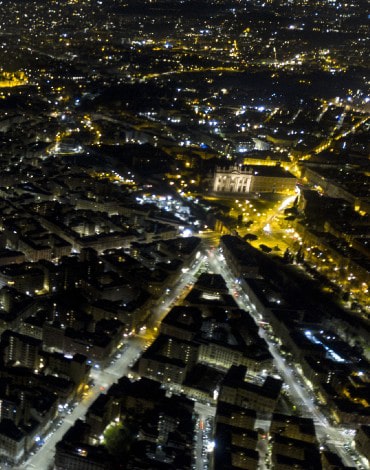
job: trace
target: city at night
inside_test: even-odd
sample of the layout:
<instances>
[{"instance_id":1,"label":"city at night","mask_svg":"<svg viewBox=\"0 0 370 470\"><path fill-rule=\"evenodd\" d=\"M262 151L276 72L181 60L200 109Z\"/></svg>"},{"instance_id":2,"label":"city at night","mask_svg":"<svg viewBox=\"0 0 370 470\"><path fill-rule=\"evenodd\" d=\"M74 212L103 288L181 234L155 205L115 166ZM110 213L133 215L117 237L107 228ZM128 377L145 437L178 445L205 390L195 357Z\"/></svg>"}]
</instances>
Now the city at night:
<instances>
[{"instance_id":1,"label":"city at night","mask_svg":"<svg viewBox=\"0 0 370 470\"><path fill-rule=\"evenodd\" d=\"M161 0L0 0L0 470L368 470L370 465L370 19L367 0Z\"/></svg>"}]
</instances>

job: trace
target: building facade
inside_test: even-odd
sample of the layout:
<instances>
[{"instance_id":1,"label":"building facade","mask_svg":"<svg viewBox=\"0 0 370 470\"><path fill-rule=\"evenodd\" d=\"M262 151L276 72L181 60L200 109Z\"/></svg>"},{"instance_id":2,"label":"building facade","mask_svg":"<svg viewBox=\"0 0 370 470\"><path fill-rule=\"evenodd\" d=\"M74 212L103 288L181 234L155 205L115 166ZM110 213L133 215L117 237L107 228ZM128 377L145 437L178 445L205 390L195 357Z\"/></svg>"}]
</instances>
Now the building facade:
<instances>
[{"instance_id":1,"label":"building facade","mask_svg":"<svg viewBox=\"0 0 370 470\"><path fill-rule=\"evenodd\" d=\"M218 193L232 193L243 194L263 192L287 192L294 191L296 184L296 177L279 166L251 166L247 167L239 165L229 167L216 167L213 179L213 192Z\"/></svg>"}]
</instances>

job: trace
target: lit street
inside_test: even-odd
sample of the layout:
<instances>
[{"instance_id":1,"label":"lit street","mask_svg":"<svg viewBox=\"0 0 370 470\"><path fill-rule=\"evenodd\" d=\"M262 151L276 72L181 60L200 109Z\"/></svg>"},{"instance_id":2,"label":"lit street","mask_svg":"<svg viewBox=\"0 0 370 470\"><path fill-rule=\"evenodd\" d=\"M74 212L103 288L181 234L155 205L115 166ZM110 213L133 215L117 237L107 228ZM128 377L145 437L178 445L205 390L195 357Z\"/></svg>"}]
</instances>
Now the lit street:
<instances>
[{"instance_id":1,"label":"lit street","mask_svg":"<svg viewBox=\"0 0 370 470\"><path fill-rule=\"evenodd\" d=\"M132 365L156 336L160 322L171 307L180 302L187 293L196 279L196 275L204 263L209 266L208 271L222 274L231 292L235 291L235 280L217 254L217 249L206 250L207 256L200 256L188 271L184 272L177 284L158 301L158 306L153 312L146 325L137 336L128 339L127 343L123 347L120 356L104 369L94 367L91 372L91 376L94 381L94 386L90 388L84 399L62 420L62 424L47 436L41 448L22 465L18 466L19 470L36 469L48 469L54 459L55 445L76 420L84 417L88 408L100 393L105 393L108 388L121 377L128 374ZM342 428L332 426L314 403L314 395L303 384L298 374L279 352L277 346L270 338L264 329L260 328L259 333L267 342L279 374L287 385L290 398L304 417L313 417L320 444L330 444L341 457L345 465L356 465L345 450L343 446L351 442L350 436L344 433ZM195 450L196 454L197 470L208 470L212 452L203 427L206 421L213 418L216 408L205 404L197 403L196 408L199 418L196 436L197 444ZM257 321L262 320L246 296L239 289L239 294L235 299L240 307L250 312ZM202 238L206 246L215 245L217 238L211 233L208 237ZM258 444L261 456L261 468L265 468L265 458L266 450L263 444ZM270 423L266 422L264 428L268 428Z\"/></svg>"},{"instance_id":2,"label":"lit street","mask_svg":"<svg viewBox=\"0 0 370 470\"><path fill-rule=\"evenodd\" d=\"M123 352L117 351L122 355L107 367L103 369L93 367L90 375L94 382L94 386L90 388L86 396L76 406L71 413L66 415L62 420L62 424L51 429L43 444L36 453L28 458L25 463L17 467L20 470L26 470L34 468L38 470L46 470L52 465L54 457L56 443L61 440L66 431L70 428L77 419L83 419L89 406L93 403L100 393L105 393L109 387L121 377L129 373L130 368L149 344L154 340L157 332L156 330L161 320L175 302L180 301L180 297L188 292L187 284L194 282L194 276L199 269L203 261L203 257L198 257L190 269L183 274L175 287L158 300L158 305L150 317L146 328L143 328L139 335L128 339L126 344L122 347Z\"/></svg>"},{"instance_id":3,"label":"lit street","mask_svg":"<svg viewBox=\"0 0 370 470\"><path fill-rule=\"evenodd\" d=\"M1 2L0 148L0 470L107 470L167 468L174 470L330 468L370 468L370 188L369 142L370 128L368 2L309 1L141 0L79 1L14 0Z\"/></svg>"},{"instance_id":4,"label":"lit street","mask_svg":"<svg viewBox=\"0 0 370 470\"><path fill-rule=\"evenodd\" d=\"M292 366L288 365L286 360L279 352L275 344L269 337L264 329L260 328L259 333L269 345L269 349L274 359L274 363L280 376L288 386L291 401L295 404L297 409L304 416L313 418L319 442L322 444L330 443L332 449L339 454L345 464L351 466L357 466L351 457L342 446L346 445L350 445L352 441L351 434L344 434L344 428L337 426L333 426L314 403L314 394L306 388L299 379L299 374ZM235 279L225 267L224 260L221 265L220 257L213 250L209 254L210 269L217 273L222 273L231 293L235 285ZM239 307L251 313L251 314L258 323L262 319L261 316L255 309L245 294L239 289L240 295L235 299Z\"/></svg>"},{"instance_id":5,"label":"lit street","mask_svg":"<svg viewBox=\"0 0 370 470\"><path fill-rule=\"evenodd\" d=\"M128 341L126 348L121 357L104 370L93 369L90 376L94 379L95 385L89 389L89 391L84 399L78 403L71 413L66 415L60 426L56 428L54 432L50 431L49 437L45 438L45 442L40 449L23 464L16 468L20 470L26 470L34 468L38 470L47 470L52 463L54 458L55 448L56 443L61 440L66 431L72 426L77 419L83 419L88 409L101 392L103 393L120 377L127 374L130 365L141 353L145 344L141 338L134 337Z\"/></svg>"}]
</instances>

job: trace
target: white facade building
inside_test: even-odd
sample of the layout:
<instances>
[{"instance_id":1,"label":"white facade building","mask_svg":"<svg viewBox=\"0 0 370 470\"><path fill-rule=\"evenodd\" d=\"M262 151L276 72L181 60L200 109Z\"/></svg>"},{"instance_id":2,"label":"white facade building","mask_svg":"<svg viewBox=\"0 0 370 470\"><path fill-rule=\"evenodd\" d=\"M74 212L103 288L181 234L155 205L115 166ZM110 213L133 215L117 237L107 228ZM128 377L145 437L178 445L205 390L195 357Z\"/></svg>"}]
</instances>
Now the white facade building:
<instances>
[{"instance_id":1,"label":"white facade building","mask_svg":"<svg viewBox=\"0 0 370 470\"><path fill-rule=\"evenodd\" d=\"M296 178L290 173L286 171L280 166L263 166L261 165L244 167L246 166L237 165L230 167L216 167L213 183L213 191L216 193L235 193L239 194L248 193L271 192L284 192L294 190L296 185Z\"/></svg>"}]
</instances>

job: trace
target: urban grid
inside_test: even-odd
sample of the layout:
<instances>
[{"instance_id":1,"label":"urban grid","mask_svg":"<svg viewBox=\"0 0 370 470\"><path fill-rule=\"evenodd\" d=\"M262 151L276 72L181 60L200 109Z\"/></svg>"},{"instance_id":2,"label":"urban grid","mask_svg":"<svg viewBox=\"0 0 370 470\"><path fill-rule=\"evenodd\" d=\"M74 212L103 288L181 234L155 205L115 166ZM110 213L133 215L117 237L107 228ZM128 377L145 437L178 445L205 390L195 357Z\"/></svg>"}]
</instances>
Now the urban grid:
<instances>
[{"instance_id":1,"label":"urban grid","mask_svg":"<svg viewBox=\"0 0 370 470\"><path fill-rule=\"evenodd\" d=\"M0 469L31 470L365 470L370 468L370 69L369 2L357 0L0 0Z\"/></svg>"}]
</instances>

